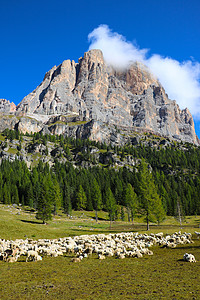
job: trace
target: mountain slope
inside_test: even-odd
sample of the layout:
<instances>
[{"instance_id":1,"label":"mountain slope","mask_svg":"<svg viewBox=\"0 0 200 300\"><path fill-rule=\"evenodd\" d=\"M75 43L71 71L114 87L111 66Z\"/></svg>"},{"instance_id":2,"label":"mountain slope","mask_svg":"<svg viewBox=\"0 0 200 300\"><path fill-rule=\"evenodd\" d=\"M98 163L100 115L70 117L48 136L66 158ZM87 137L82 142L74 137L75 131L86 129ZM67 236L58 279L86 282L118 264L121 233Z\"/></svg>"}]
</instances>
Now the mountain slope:
<instances>
[{"instance_id":1,"label":"mountain slope","mask_svg":"<svg viewBox=\"0 0 200 300\"><path fill-rule=\"evenodd\" d=\"M71 114L78 115L83 120L93 120L94 124L93 131L97 133L102 131L102 125L105 130L105 124L129 131L148 131L175 139L193 143L200 144L195 134L193 118L188 109L181 110L175 101L170 100L159 82L143 64L137 63L132 64L129 69L122 71L118 71L106 65L101 50L91 50L85 53L83 58L80 58L78 64L73 61L67 60L57 67L55 66L46 74L42 83L31 93L25 97L15 110L18 116L30 114L32 117L42 115L62 115ZM105 140L105 136L101 133L97 139ZM64 128L62 133L66 133ZM92 132L90 136L95 136Z\"/></svg>"}]
</instances>

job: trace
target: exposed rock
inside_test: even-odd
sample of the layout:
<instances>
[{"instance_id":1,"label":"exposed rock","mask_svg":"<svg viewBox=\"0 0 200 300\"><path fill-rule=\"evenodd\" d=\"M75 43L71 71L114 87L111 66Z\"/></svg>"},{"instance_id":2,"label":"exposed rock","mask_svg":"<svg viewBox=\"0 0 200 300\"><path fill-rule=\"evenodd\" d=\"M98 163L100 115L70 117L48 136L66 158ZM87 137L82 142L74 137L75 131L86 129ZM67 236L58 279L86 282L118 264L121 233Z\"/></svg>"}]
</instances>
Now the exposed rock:
<instances>
[{"instance_id":1,"label":"exposed rock","mask_svg":"<svg viewBox=\"0 0 200 300\"><path fill-rule=\"evenodd\" d=\"M28 153L40 153L44 155L45 153L46 147L42 144L40 144L36 142L36 143L29 144L26 150L27 150Z\"/></svg>"},{"instance_id":2,"label":"exposed rock","mask_svg":"<svg viewBox=\"0 0 200 300\"><path fill-rule=\"evenodd\" d=\"M12 102L11 102L8 100L4 99L0 99L0 112L7 113L11 113L16 111L16 105Z\"/></svg>"},{"instance_id":3,"label":"exposed rock","mask_svg":"<svg viewBox=\"0 0 200 300\"><path fill-rule=\"evenodd\" d=\"M16 124L19 122L19 121L16 116L12 115L0 115L0 132L4 131L6 128L13 129L11 130L15 129Z\"/></svg>"},{"instance_id":4,"label":"exposed rock","mask_svg":"<svg viewBox=\"0 0 200 300\"><path fill-rule=\"evenodd\" d=\"M39 132L43 129L44 125L41 121L36 121L38 120L29 117L23 116L25 117L21 117L17 125L17 129L21 132L25 134L26 132L29 133Z\"/></svg>"},{"instance_id":5,"label":"exposed rock","mask_svg":"<svg viewBox=\"0 0 200 300\"><path fill-rule=\"evenodd\" d=\"M77 64L73 61L67 60L57 67L55 66L46 74L43 81L34 91L24 98L17 108L16 115L21 116L38 116L36 121L21 118L18 125L19 130L23 132L36 132L42 130L56 134L66 134L76 137L84 137L101 141L107 141L115 144L125 142L126 138L120 136L121 131L131 132L138 130L141 132L149 131L167 137L192 143L199 144L198 139L195 134L193 118L188 109L181 110L175 101L170 100L159 82L150 72L147 67L140 63L134 63L126 70L120 72L105 64L102 52L99 50L91 50L83 55ZM4 101L3 107L7 107L3 110L11 111L10 104ZM78 119L81 122L90 121L85 124L76 124ZM67 120L67 115L72 114ZM116 130L115 125L121 130ZM137 144L137 139L132 142ZM69 122L75 122L73 126Z\"/></svg>"}]
</instances>

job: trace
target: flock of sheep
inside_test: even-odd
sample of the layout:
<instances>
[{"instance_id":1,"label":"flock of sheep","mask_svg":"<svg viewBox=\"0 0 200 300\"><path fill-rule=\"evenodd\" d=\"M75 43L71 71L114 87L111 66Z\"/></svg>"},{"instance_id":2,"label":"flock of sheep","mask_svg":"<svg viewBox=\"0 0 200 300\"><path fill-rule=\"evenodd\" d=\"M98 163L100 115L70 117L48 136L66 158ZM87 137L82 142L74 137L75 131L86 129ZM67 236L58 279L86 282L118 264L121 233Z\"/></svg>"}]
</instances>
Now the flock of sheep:
<instances>
[{"instance_id":1,"label":"flock of sheep","mask_svg":"<svg viewBox=\"0 0 200 300\"><path fill-rule=\"evenodd\" d=\"M104 259L110 256L115 256L116 258L123 259L127 257L136 258L142 257L144 255L153 255L153 252L149 248L154 245L158 245L169 248L174 248L179 244L192 243L191 233L186 233L176 232L172 235L168 235L164 237L163 233L152 234L141 234L130 232L126 233L106 234L88 235L76 236L72 238L70 237L55 239L39 239L38 241L30 239L22 240L21 238L14 241L10 240L4 240L0 239L0 260L4 260L6 262L15 262L22 256L26 256L26 262L31 261L40 261L44 255L55 257L70 253L74 255L73 262L79 262L83 259L94 253L97 253L99 259ZM184 256L184 260L194 262L196 258L191 258L187 252Z\"/></svg>"}]
</instances>

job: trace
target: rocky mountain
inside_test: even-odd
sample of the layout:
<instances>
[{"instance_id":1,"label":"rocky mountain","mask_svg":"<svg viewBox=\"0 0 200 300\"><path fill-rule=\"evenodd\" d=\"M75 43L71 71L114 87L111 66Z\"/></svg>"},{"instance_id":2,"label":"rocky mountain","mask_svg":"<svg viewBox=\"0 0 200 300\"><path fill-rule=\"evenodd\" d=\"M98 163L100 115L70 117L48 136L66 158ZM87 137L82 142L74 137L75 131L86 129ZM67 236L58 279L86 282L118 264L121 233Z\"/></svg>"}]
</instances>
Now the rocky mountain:
<instances>
[{"instance_id":1,"label":"rocky mountain","mask_svg":"<svg viewBox=\"0 0 200 300\"><path fill-rule=\"evenodd\" d=\"M199 144L199 141L195 133L193 118L188 109L181 110L175 101L170 100L164 89L159 82L150 72L145 66L140 63L134 63L125 71L115 70L105 63L101 50L91 50L83 55L85 56L79 59L78 64L73 61L67 60L57 67L55 66L46 74L43 81L33 92L26 96L16 108L16 113L14 106L11 111L11 104L0 104L0 112L4 106L6 114L13 111L16 119L15 127L24 132L26 131L33 132L42 130L47 133L66 134L76 137L84 137L101 141L117 143L124 143L138 132L148 132L178 140ZM0 129L2 127L1 120L0 121Z\"/></svg>"},{"instance_id":2,"label":"rocky mountain","mask_svg":"<svg viewBox=\"0 0 200 300\"><path fill-rule=\"evenodd\" d=\"M4 99L0 99L0 113L11 113L16 111L16 105L12 102L11 104L9 100Z\"/></svg>"}]
</instances>

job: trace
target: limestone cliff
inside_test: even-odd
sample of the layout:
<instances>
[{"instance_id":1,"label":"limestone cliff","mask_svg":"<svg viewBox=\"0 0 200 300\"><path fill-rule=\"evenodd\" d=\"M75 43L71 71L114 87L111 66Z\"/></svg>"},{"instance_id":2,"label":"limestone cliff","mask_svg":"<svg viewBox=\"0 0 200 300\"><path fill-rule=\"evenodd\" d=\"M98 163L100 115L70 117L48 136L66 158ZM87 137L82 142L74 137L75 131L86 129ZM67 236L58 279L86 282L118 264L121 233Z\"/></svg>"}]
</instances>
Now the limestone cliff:
<instances>
[{"instance_id":1,"label":"limestone cliff","mask_svg":"<svg viewBox=\"0 0 200 300\"><path fill-rule=\"evenodd\" d=\"M0 99L0 113L11 113L16 111L16 105L12 102L11 102L8 100L4 99Z\"/></svg>"},{"instance_id":2,"label":"limestone cliff","mask_svg":"<svg viewBox=\"0 0 200 300\"><path fill-rule=\"evenodd\" d=\"M101 50L91 50L85 53L83 58L80 58L78 64L73 61L67 60L57 67L55 66L46 74L42 83L31 93L23 99L21 103L17 106L16 114L20 116L29 114L38 115L64 115L72 113L77 115L84 120L93 120L93 135L95 126L100 134L100 139L104 139L100 130L105 128L105 124L112 126L117 126L123 129L150 131L158 134L176 139L198 144L198 140L195 133L193 119L188 109L181 110L175 101L169 99L164 89L158 81L149 71L145 66L140 63L135 63L126 70L120 72L113 69L105 63Z\"/></svg>"}]
</instances>

